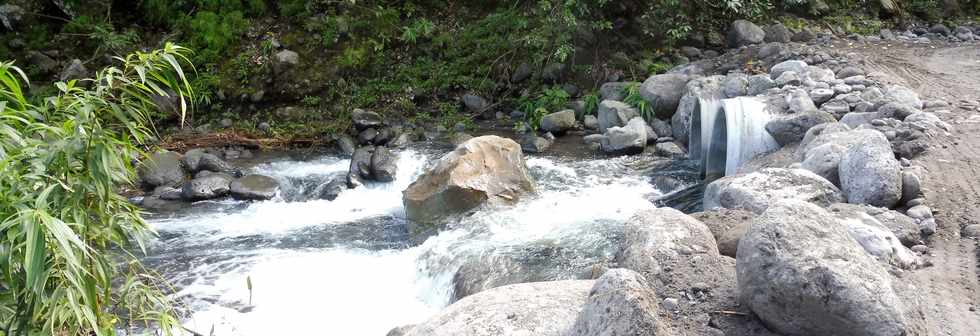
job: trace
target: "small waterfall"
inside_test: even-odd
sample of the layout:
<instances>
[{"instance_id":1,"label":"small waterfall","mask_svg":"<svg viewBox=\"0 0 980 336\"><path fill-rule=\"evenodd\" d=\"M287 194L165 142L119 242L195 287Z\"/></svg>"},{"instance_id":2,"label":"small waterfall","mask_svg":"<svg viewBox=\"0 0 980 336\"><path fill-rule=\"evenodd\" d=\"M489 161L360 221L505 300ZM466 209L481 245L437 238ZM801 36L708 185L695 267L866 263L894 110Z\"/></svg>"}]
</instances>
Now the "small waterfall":
<instances>
[{"instance_id":1,"label":"small waterfall","mask_svg":"<svg viewBox=\"0 0 980 336\"><path fill-rule=\"evenodd\" d=\"M699 98L699 109L692 116L690 139L690 158L700 161L702 174L707 181L724 176L735 174L740 165L758 155L778 149L778 144L764 127L772 118L764 99L757 97L741 97L722 99L712 96Z\"/></svg>"}]
</instances>

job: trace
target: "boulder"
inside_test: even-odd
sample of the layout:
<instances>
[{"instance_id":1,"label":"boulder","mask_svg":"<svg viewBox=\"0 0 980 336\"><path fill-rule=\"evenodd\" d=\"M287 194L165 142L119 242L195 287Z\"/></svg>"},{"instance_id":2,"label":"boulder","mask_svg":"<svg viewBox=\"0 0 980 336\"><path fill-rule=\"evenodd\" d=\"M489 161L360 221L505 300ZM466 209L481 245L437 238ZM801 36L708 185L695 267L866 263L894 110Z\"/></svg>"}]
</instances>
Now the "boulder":
<instances>
[{"instance_id":1,"label":"boulder","mask_svg":"<svg viewBox=\"0 0 980 336\"><path fill-rule=\"evenodd\" d=\"M599 122L596 116L592 115L585 115L583 118L583 125L586 129L591 130L598 130L599 128Z\"/></svg>"},{"instance_id":2,"label":"boulder","mask_svg":"<svg viewBox=\"0 0 980 336\"><path fill-rule=\"evenodd\" d=\"M152 154L140 164L138 172L143 185L146 190L152 190L159 186L178 187L182 186L186 174L181 164L181 155L176 152L165 151Z\"/></svg>"},{"instance_id":3,"label":"boulder","mask_svg":"<svg viewBox=\"0 0 980 336\"><path fill-rule=\"evenodd\" d=\"M521 63L514 71L510 79L512 83L518 83L522 82L527 79L532 75L532 69L529 63Z\"/></svg>"},{"instance_id":4,"label":"boulder","mask_svg":"<svg viewBox=\"0 0 980 336\"><path fill-rule=\"evenodd\" d=\"M380 115L374 112L361 109L355 108L352 112L351 118L355 127L359 132L365 130L369 128L377 128L382 126L382 119Z\"/></svg>"},{"instance_id":5,"label":"boulder","mask_svg":"<svg viewBox=\"0 0 980 336\"><path fill-rule=\"evenodd\" d=\"M902 171L902 193L901 204L906 204L913 200L924 196L922 189L922 183L918 174L911 169L907 169Z\"/></svg>"},{"instance_id":6,"label":"boulder","mask_svg":"<svg viewBox=\"0 0 980 336\"><path fill-rule=\"evenodd\" d=\"M624 154L629 155L638 154L643 152L647 144L646 124L641 117L635 117L622 127L614 127L608 128L600 142L601 148L604 152L616 155Z\"/></svg>"},{"instance_id":7,"label":"boulder","mask_svg":"<svg viewBox=\"0 0 980 336\"><path fill-rule=\"evenodd\" d=\"M462 102L468 111L475 114L480 114L489 108L489 102L482 97L478 96L474 94L465 94L462 98Z\"/></svg>"},{"instance_id":8,"label":"boulder","mask_svg":"<svg viewBox=\"0 0 980 336\"><path fill-rule=\"evenodd\" d=\"M241 175L240 169L231 164L214 154L204 153L197 158L194 172L203 171L221 172L230 174L237 177Z\"/></svg>"},{"instance_id":9,"label":"boulder","mask_svg":"<svg viewBox=\"0 0 980 336\"><path fill-rule=\"evenodd\" d=\"M892 233L903 246L910 247L920 243L921 239L921 235L919 227L916 220L897 211L873 206L842 203L830 205L828 210L840 219L857 219L869 225L880 227L884 228Z\"/></svg>"},{"instance_id":10,"label":"boulder","mask_svg":"<svg viewBox=\"0 0 980 336\"><path fill-rule=\"evenodd\" d=\"M636 82L607 82L602 85L599 90L600 99L607 100L622 101L625 97L624 91L628 86L633 85L640 85Z\"/></svg>"},{"instance_id":11,"label":"boulder","mask_svg":"<svg viewBox=\"0 0 980 336\"><path fill-rule=\"evenodd\" d=\"M785 71L775 79L776 85L780 87L789 86L801 86L803 83L801 76L797 72L793 71Z\"/></svg>"},{"instance_id":12,"label":"boulder","mask_svg":"<svg viewBox=\"0 0 980 336\"><path fill-rule=\"evenodd\" d=\"M874 120L879 118L879 114L876 112L853 112L845 115L840 119L840 123L844 124L852 128L856 128L861 125L866 124L870 124Z\"/></svg>"},{"instance_id":13,"label":"boulder","mask_svg":"<svg viewBox=\"0 0 980 336\"><path fill-rule=\"evenodd\" d=\"M553 143L554 137L548 133L543 136L539 136L534 133L528 133L521 138L520 141L521 148L524 152L529 153L542 153L546 151Z\"/></svg>"},{"instance_id":14,"label":"boulder","mask_svg":"<svg viewBox=\"0 0 980 336\"><path fill-rule=\"evenodd\" d=\"M230 191L230 184L232 183L233 177L227 174L221 173L216 173L205 176L196 178L186 182L182 188L181 194L183 199L191 201L210 199L221 197L227 195Z\"/></svg>"},{"instance_id":15,"label":"boulder","mask_svg":"<svg viewBox=\"0 0 980 336\"><path fill-rule=\"evenodd\" d=\"M807 170L799 169L771 168L765 168L760 170L746 174L727 176L710 183L705 189L703 205L705 210L720 208L747 210L758 214L763 212L770 206L781 199L795 199L811 202L823 206L843 202L844 198L839 189L827 180Z\"/></svg>"},{"instance_id":16,"label":"boulder","mask_svg":"<svg viewBox=\"0 0 980 336\"><path fill-rule=\"evenodd\" d=\"M653 130L655 134L657 134L660 138L669 137L673 137L671 125L667 122L663 120L655 118L649 123Z\"/></svg>"},{"instance_id":17,"label":"boulder","mask_svg":"<svg viewBox=\"0 0 980 336\"><path fill-rule=\"evenodd\" d=\"M926 334L920 317L914 317L892 287L892 278L884 268L873 259L849 233L848 229L826 211L810 203L797 200L784 200L775 204L753 222L739 244L736 263L740 301L747 306L774 331L787 335L876 335L885 336Z\"/></svg>"},{"instance_id":18,"label":"boulder","mask_svg":"<svg viewBox=\"0 0 980 336\"><path fill-rule=\"evenodd\" d=\"M640 210L626 222L623 248L617 256L616 262L621 266L641 273L657 288L669 281L672 274L683 274L692 276L701 273L718 271L700 267L707 259L716 258L720 255L714 236L705 224L673 208L655 208Z\"/></svg>"},{"instance_id":19,"label":"boulder","mask_svg":"<svg viewBox=\"0 0 980 336\"><path fill-rule=\"evenodd\" d=\"M625 125L632 119L640 116L637 110L631 106L622 102L610 100L603 100L598 107L598 117L599 131L605 133L610 127L620 127Z\"/></svg>"},{"instance_id":20,"label":"boulder","mask_svg":"<svg viewBox=\"0 0 980 336\"><path fill-rule=\"evenodd\" d=\"M797 74L803 74L807 69L808 65L806 62L797 60L789 60L777 64L773 66L770 70L770 75L772 79L776 79L780 77L783 73L791 71Z\"/></svg>"},{"instance_id":21,"label":"boulder","mask_svg":"<svg viewBox=\"0 0 980 336\"><path fill-rule=\"evenodd\" d=\"M722 84L722 89L726 97L730 98L748 95L748 78L745 74L739 73L733 73L728 75Z\"/></svg>"},{"instance_id":22,"label":"boulder","mask_svg":"<svg viewBox=\"0 0 980 336\"><path fill-rule=\"evenodd\" d=\"M847 66L840 69L836 74L838 78L848 78L856 76L862 76L866 74L864 71L859 68L852 66Z\"/></svg>"},{"instance_id":23,"label":"boulder","mask_svg":"<svg viewBox=\"0 0 980 336\"><path fill-rule=\"evenodd\" d=\"M776 83L769 75L763 74L749 76L748 79L747 94L752 96L762 94L772 88L776 87Z\"/></svg>"},{"instance_id":24,"label":"boulder","mask_svg":"<svg viewBox=\"0 0 980 336\"><path fill-rule=\"evenodd\" d=\"M230 184L230 192L233 197L240 200L265 200L272 199L278 193L279 187L279 182L271 177L255 174L250 174L237 179Z\"/></svg>"},{"instance_id":25,"label":"boulder","mask_svg":"<svg viewBox=\"0 0 980 336\"><path fill-rule=\"evenodd\" d=\"M332 201L339 197L342 192L347 189L347 183L345 174L339 174L334 176L324 185L320 191L319 198L327 200Z\"/></svg>"},{"instance_id":26,"label":"boulder","mask_svg":"<svg viewBox=\"0 0 980 336\"><path fill-rule=\"evenodd\" d=\"M88 69L84 65L81 60L77 59L73 59L61 72L59 78L60 81L66 82L70 80L78 80L86 78L89 74Z\"/></svg>"},{"instance_id":27,"label":"boulder","mask_svg":"<svg viewBox=\"0 0 980 336\"><path fill-rule=\"evenodd\" d=\"M364 146L357 149L352 156L347 177L348 188L355 188L363 185L365 180L370 180L372 175L371 168L371 161L375 148L372 146Z\"/></svg>"},{"instance_id":28,"label":"boulder","mask_svg":"<svg viewBox=\"0 0 980 336\"><path fill-rule=\"evenodd\" d=\"M376 147L371 156L371 176L373 180L381 182L389 182L394 181L397 173L397 166L398 156L392 154L390 150L384 147Z\"/></svg>"},{"instance_id":29,"label":"boulder","mask_svg":"<svg viewBox=\"0 0 980 336\"><path fill-rule=\"evenodd\" d=\"M923 103L916 92L906 87L897 85L891 85L885 88L885 99L891 102L901 103L917 109L922 109Z\"/></svg>"},{"instance_id":30,"label":"boulder","mask_svg":"<svg viewBox=\"0 0 980 336\"><path fill-rule=\"evenodd\" d=\"M734 258L736 254L739 240L753 220L756 214L745 210L729 209L721 208L692 214L692 216L705 224L709 229L716 240L720 254Z\"/></svg>"},{"instance_id":31,"label":"boulder","mask_svg":"<svg viewBox=\"0 0 980 336\"><path fill-rule=\"evenodd\" d=\"M571 330L588 299L590 291L597 281L589 280L568 280L560 281L516 284L494 288L469 296L451 305L427 320L414 326L405 335L410 336L453 336L457 335L478 336L516 335L529 336L543 336L566 335Z\"/></svg>"},{"instance_id":32,"label":"boulder","mask_svg":"<svg viewBox=\"0 0 980 336\"><path fill-rule=\"evenodd\" d=\"M773 119L766 124L765 128L779 144L784 146L788 144L798 142L802 140L807 132L813 127L821 124L835 122L836 120L833 116L826 112L815 110L793 114Z\"/></svg>"},{"instance_id":33,"label":"boulder","mask_svg":"<svg viewBox=\"0 0 980 336\"><path fill-rule=\"evenodd\" d=\"M875 133L881 133L875 130L866 128L851 130L848 126L838 122L818 125L812 128L804 137L800 144L798 151L799 157L803 158L807 152L814 148L828 143L832 143L841 147L848 148L857 143L863 138L876 136Z\"/></svg>"},{"instance_id":34,"label":"boulder","mask_svg":"<svg viewBox=\"0 0 980 336\"><path fill-rule=\"evenodd\" d=\"M753 23L745 20L735 20L728 31L727 40L728 47L735 48L764 42L766 34L765 31Z\"/></svg>"},{"instance_id":35,"label":"boulder","mask_svg":"<svg viewBox=\"0 0 980 336\"><path fill-rule=\"evenodd\" d=\"M549 132L560 135L574 128L576 123L575 111L568 109L570 110L564 110L557 112L548 114L542 117L540 123L540 129L545 132Z\"/></svg>"},{"instance_id":36,"label":"boulder","mask_svg":"<svg viewBox=\"0 0 980 336\"><path fill-rule=\"evenodd\" d=\"M787 43L791 42L792 38L792 34L788 28L781 23L778 23L767 26L765 29L765 36L764 38L765 42L770 42Z\"/></svg>"},{"instance_id":37,"label":"boulder","mask_svg":"<svg viewBox=\"0 0 980 336\"><path fill-rule=\"evenodd\" d=\"M686 91L686 86L690 79L689 76L681 74L662 74L649 77L640 87L639 91L644 100L650 103L650 105L657 117L665 119L672 117L676 111L680 100Z\"/></svg>"},{"instance_id":38,"label":"boulder","mask_svg":"<svg viewBox=\"0 0 980 336\"><path fill-rule=\"evenodd\" d=\"M684 158L687 154L682 148L675 143L669 141L667 142L660 142L656 143L655 148L655 155L670 158Z\"/></svg>"},{"instance_id":39,"label":"boulder","mask_svg":"<svg viewBox=\"0 0 980 336\"><path fill-rule=\"evenodd\" d=\"M887 138L880 132L872 130L868 132L859 132L867 135L860 138L854 139L854 143L843 153L839 168L839 174L842 190L847 198L848 203L870 205L890 208L896 205L902 194L902 181L900 164L895 158Z\"/></svg>"},{"instance_id":40,"label":"boulder","mask_svg":"<svg viewBox=\"0 0 980 336\"><path fill-rule=\"evenodd\" d=\"M577 318L568 336L574 336L659 335L667 335L667 324L660 320L658 304L659 300L646 279L634 271L626 269L610 269L601 276L589 292L588 298L583 309Z\"/></svg>"},{"instance_id":41,"label":"boulder","mask_svg":"<svg viewBox=\"0 0 980 336\"><path fill-rule=\"evenodd\" d=\"M283 66L291 66L298 65L300 60L299 59L299 54L294 51L288 50L283 50L275 54L275 59L278 65Z\"/></svg>"},{"instance_id":42,"label":"boulder","mask_svg":"<svg viewBox=\"0 0 980 336\"><path fill-rule=\"evenodd\" d=\"M463 298L489 289L512 284L532 282L531 272L526 264L514 258L504 255L488 254L490 255L482 255L478 258L468 258L457 270L452 277L453 290L451 302L456 302Z\"/></svg>"},{"instance_id":43,"label":"boulder","mask_svg":"<svg viewBox=\"0 0 980 336\"><path fill-rule=\"evenodd\" d=\"M890 102L879 107L877 111L881 118L892 118L898 120L905 120L909 116L916 113L921 112L921 111L908 105L903 103L894 102Z\"/></svg>"},{"instance_id":44,"label":"boulder","mask_svg":"<svg viewBox=\"0 0 980 336\"><path fill-rule=\"evenodd\" d=\"M424 222L467 211L485 203L514 203L524 194L533 192L535 188L523 158L520 145L511 140L495 136L481 136L470 140L460 145L437 161L434 166L423 174L403 192L403 199L406 215L410 220Z\"/></svg>"},{"instance_id":45,"label":"boulder","mask_svg":"<svg viewBox=\"0 0 980 336\"><path fill-rule=\"evenodd\" d=\"M836 94L835 90L829 89L820 88L809 91L809 95L813 102L818 105L822 104L828 101L833 98Z\"/></svg>"},{"instance_id":46,"label":"boulder","mask_svg":"<svg viewBox=\"0 0 980 336\"><path fill-rule=\"evenodd\" d=\"M840 187L839 168L841 157L846 148L833 143L827 143L813 148L807 152L800 168L808 170L824 178L832 183L836 186Z\"/></svg>"}]
</instances>

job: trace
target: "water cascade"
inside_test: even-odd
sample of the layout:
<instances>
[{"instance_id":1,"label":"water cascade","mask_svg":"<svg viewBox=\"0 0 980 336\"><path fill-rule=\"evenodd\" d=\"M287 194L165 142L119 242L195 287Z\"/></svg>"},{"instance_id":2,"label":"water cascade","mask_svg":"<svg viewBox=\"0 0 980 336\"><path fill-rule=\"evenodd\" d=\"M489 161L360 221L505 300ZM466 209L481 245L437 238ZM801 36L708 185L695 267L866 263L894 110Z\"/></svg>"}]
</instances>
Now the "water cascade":
<instances>
[{"instance_id":1,"label":"water cascade","mask_svg":"<svg viewBox=\"0 0 980 336\"><path fill-rule=\"evenodd\" d=\"M399 151L399 169L393 183L371 183L361 188L344 191L334 202L302 196L347 168L350 160L330 156L304 161L285 159L252 167L250 171L277 178L284 186L280 196L273 200L249 203L231 200L203 201L174 213L155 214L149 220L160 233L143 262L171 282L186 314L183 325L199 333L220 336L268 335L383 335L393 327L421 322L450 303L454 289L454 276L462 265L504 258L526 265L527 281L581 278L594 267L612 261L622 238L624 221L639 209L653 206L649 200L662 195L645 178L652 168L644 161L629 157L589 160L550 158L528 158L529 169L538 184L538 194L512 207L479 209L472 215L447 224L446 229L418 244L408 234L400 194L440 153L419 149ZM480 270L486 274L501 272L491 265Z\"/></svg>"},{"instance_id":2,"label":"water cascade","mask_svg":"<svg viewBox=\"0 0 980 336\"><path fill-rule=\"evenodd\" d=\"M763 97L739 97L727 99L719 99L712 97L701 97L699 101L699 108L692 116L691 130L689 139L691 158L700 161L702 175L708 180L736 173L741 164L758 155L778 149L779 145L764 127L773 117Z\"/></svg>"}]
</instances>

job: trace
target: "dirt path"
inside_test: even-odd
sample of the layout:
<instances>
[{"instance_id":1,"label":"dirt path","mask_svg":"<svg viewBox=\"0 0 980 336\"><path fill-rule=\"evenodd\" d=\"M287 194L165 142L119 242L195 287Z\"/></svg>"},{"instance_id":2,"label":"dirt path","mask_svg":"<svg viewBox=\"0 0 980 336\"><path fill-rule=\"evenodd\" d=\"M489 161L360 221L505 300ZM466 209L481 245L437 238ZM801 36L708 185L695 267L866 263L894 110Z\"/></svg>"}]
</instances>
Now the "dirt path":
<instances>
[{"instance_id":1,"label":"dirt path","mask_svg":"<svg viewBox=\"0 0 980 336\"><path fill-rule=\"evenodd\" d=\"M967 225L980 223L980 45L975 44L966 46L880 44L867 46L836 46L841 50L852 53L848 56L869 71L874 78L885 83L900 84L917 90L924 99L942 99L950 102L949 113L936 114L954 126L952 135L937 138L934 146L925 155L913 161L930 171L925 186L928 203L934 210L940 230L928 243L931 249L929 259L934 265L908 275L922 295L927 320L933 335L980 335L980 279L980 249L976 240L960 237L961 229Z\"/></svg>"}]
</instances>

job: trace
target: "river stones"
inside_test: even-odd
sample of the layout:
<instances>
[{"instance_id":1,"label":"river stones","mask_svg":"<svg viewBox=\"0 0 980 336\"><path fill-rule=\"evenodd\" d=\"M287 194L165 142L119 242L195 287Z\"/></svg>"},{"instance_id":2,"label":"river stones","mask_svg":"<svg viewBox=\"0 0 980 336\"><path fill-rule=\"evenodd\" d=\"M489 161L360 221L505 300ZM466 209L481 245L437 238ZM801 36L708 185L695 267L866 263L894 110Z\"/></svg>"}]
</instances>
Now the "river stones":
<instances>
[{"instance_id":1,"label":"river stones","mask_svg":"<svg viewBox=\"0 0 980 336\"><path fill-rule=\"evenodd\" d=\"M189 201L211 199L227 195L230 191L230 185L234 177L224 173L213 173L202 177L198 177L185 183L182 188L182 198Z\"/></svg>"},{"instance_id":2,"label":"river stones","mask_svg":"<svg viewBox=\"0 0 980 336\"><path fill-rule=\"evenodd\" d=\"M181 155L176 152L165 151L152 154L145 160L141 164L138 171L142 184L146 190L152 190L159 186L180 187L183 183L185 176L185 172L181 164Z\"/></svg>"},{"instance_id":3,"label":"river stones","mask_svg":"<svg viewBox=\"0 0 980 336\"><path fill-rule=\"evenodd\" d=\"M846 148L832 143L827 143L820 146L815 147L805 154L804 160L801 164L801 168L808 170L828 180L836 186L840 187L839 172L839 166L841 157Z\"/></svg>"},{"instance_id":4,"label":"river stones","mask_svg":"<svg viewBox=\"0 0 980 336\"><path fill-rule=\"evenodd\" d=\"M357 108L352 111L351 118L356 130L361 131L371 128L377 128L383 125L381 116L375 112L364 110Z\"/></svg>"},{"instance_id":5,"label":"river stones","mask_svg":"<svg viewBox=\"0 0 980 336\"><path fill-rule=\"evenodd\" d=\"M610 154L619 155L629 155L642 153L646 147L648 139L647 130L648 127L641 117L634 117L625 126L608 128L602 138L600 138L600 146L603 151Z\"/></svg>"},{"instance_id":6,"label":"river stones","mask_svg":"<svg viewBox=\"0 0 980 336\"><path fill-rule=\"evenodd\" d=\"M641 275L631 270L625 269L611 269L601 276L589 292L588 298L571 331L568 336L602 336L625 335L666 335L666 324L660 320L659 313L658 298L646 279Z\"/></svg>"},{"instance_id":7,"label":"river stones","mask_svg":"<svg viewBox=\"0 0 980 336\"><path fill-rule=\"evenodd\" d=\"M719 99L723 98L722 82L727 77L723 76L717 75L715 76L702 77L690 80L686 86L686 91L679 101L677 109L671 119L672 136L683 145L688 145L693 113L700 113L700 99ZM749 83L751 91L752 82L750 77Z\"/></svg>"},{"instance_id":8,"label":"river stones","mask_svg":"<svg viewBox=\"0 0 980 336\"><path fill-rule=\"evenodd\" d=\"M576 123L575 110L568 109L553 113L543 116L540 122L540 129L544 132L551 132L555 134L562 134L574 128Z\"/></svg>"},{"instance_id":9,"label":"river stones","mask_svg":"<svg viewBox=\"0 0 980 336\"><path fill-rule=\"evenodd\" d=\"M736 265L741 303L746 305L774 331L787 335L870 335L874 336L925 335L920 317L913 317L892 287L892 277L849 234L846 227L824 210L813 204L797 200L783 200L776 203L754 221L740 241Z\"/></svg>"},{"instance_id":10,"label":"river stones","mask_svg":"<svg viewBox=\"0 0 980 336\"><path fill-rule=\"evenodd\" d=\"M812 202L824 206L836 203L843 202L844 198L840 190L827 180L809 171L801 169L766 168L755 172L724 177L709 184L706 188L704 195L704 209L709 210L717 208L742 209L758 214L764 212L769 206L782 199L795 199Z\"/></svg>"},{"instance_id":11,"label":"river stones","mask_svg":"<svg viewBox=\"0 0 980 336\"><path fill-rule=\"evenodd\" d=\"M751 22L744 20L735 20L727 33L727 43L729 47L734 48L756 44L764 42L766 34L763 29Z\"/></svg>"},{"instance_id":12,"label":"river stones","mask_svg":"<svg viewBox=\"0 0 980 336\"><path fill-rule=\"evenodd\" d=\"M902 196L902 180L900 164L895 158L890 144L883 134L877 131L871 131L864 137L854 139L854 143L842 154L839 170L841 189L847 197L848 203L870 205L890 208L896 205Z\"/></svg>"},{"instance_id":13,"label":"river stones","mask_svg":"<svg viewBox=\"0 0 980 336\"><path fill-rule=\"evenodd\" d=\"M382 182L389 182L394 181L397 171L397 161L398 157L385 147L380 146L375 148L370 161L371 165L370 169L372 178L377 181Z\"/></svg>"},{"instance_id":14,"label":"river stones","mask_svg":"<svg viewBox=\"0 0 980 336\"><path fill-rule=\"evenodd\" d=\"M771 78L775 80L780 77L783 73L791 71L797 74L801 74L805 72L808 66L806 62L797 60L789 60L777 64L773 66L770 70L770 74Z\"/></svg>"},{"instance_id":15,"label":"river stones","mask_svg":"<svg viewBox=\"0 0 980 336\"><path fill-rule=\"evenodd\" d=\"M657 117L666 119L672 117L676 111L680 100L686 91L686 86L691 77L681 74L661 74L649 77L639 88L639 93L650 105Z\"/></svg>"},{"instance_id":16,"label":"river stones","mask_svg":"<svg viewBox=\"0 0 980 336\"><path fill-rule=\"evenodd\" d=\"M234 181L230 184L230 192L233 197L240 200L267 200L273 198L279 190L279 183L275 179L263 175L251 174L238 179Z\"/></svg>"},{"instance_id":17,"label":"river stones","mask_svg":"<svg viewBox=\"0 0 980 336\"><path fill-rule=\"evenodd\" d=\"M806 111L776 118L768 122L765 127L766 129L780 145L784 146L788 144L798 142L802 140L808 130L817 125L837 121L834 117L826 112L818 111L814 108Z\"/></svg>"},{"instance_id":18,"label":"river stones","mask_svg":"<svg viewBox=\"0 0 980 336\"><path fill-rule=\"evenodd\" d=\"M534 336L543 336L566 335L575 323L589 296L590 291L596 282L592 280L568 280L560 281L516 284L494 288L469 296L451 305L427 320L414 326L404 335L409 336L447 336L451 335L486 336L511 335Z\"/></svg>"},{"instance_id":19,"label":"river stones","mask_svg":"<svg viewBox=\"0 0 980 336\"><path fill-rule=\"evenodd\" d=\"M635 82L607 82L602 85L599 90L600 98L604 100L622 101L625 97L624 90L631 85L638 85L641 83Z\"/></svg>"},{"instance_id":20,"label":"river stones","mask_svg":"<svg viewBox=\"0 0 980 336\"><path fill-rule=\"evenodd\" d=\"M598 111L599 131L605 133L608 128L615 127L620 127L625 125L630 120L636 117L640 116L636 109L625 103L619 101L605 100L598 105Z\"/></svg>"},{"instance_id":21,"label":"river stones","mask_svg":"<svg viewBox=\"0 0 980 336\"><path fill-rule=\"evenodd\" d=\"M523 195L534 191L535 187L525 163L520 145L512 140L494 136L481 136L470 140L460 145L453 151L439 159L432 168L424 173L403 192L403 200L407 217L414 222L425 222L468 211L485 203L500 204L509 204L515 202Z\"/></svg>"}]
</instances>

